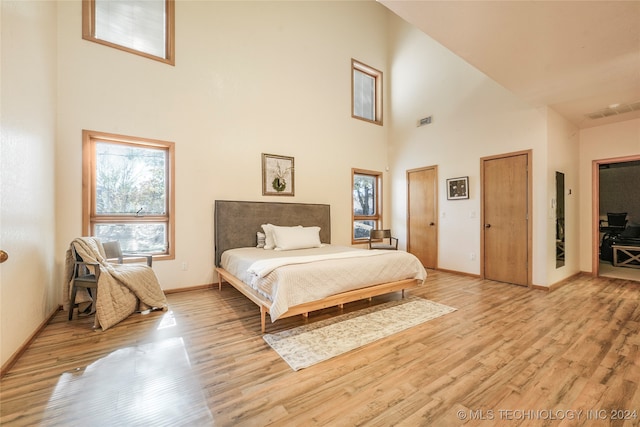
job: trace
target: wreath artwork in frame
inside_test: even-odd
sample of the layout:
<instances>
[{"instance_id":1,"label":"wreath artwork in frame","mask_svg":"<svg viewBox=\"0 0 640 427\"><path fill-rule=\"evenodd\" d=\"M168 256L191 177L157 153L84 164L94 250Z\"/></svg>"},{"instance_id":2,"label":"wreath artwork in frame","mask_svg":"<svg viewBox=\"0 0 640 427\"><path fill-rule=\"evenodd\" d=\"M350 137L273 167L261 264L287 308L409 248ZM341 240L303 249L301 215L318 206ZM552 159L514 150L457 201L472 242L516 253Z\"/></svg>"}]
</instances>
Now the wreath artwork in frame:
<instances>
[{"instance_id":1,"label":"wreath artwork in frame","mask_svg":"<svg viewBox=\"0 0 640 427\"><path fill-rule=\"evenodd\" d=\"M291 157L262 153L262 195L273 195L294 196L294 158Z\"/></svg>"},{"instance_id":2,"label":"wreath artwork in frame","mask_svg":"<svg viewBox=\"0 0 640 427\"><path fill-rule=\"evenodd\" d=\"M463 177L451 178L446 180L447 188L447 200L468 199L469 197L469 183L468 176Z\"/></svg>"}]
</instances>

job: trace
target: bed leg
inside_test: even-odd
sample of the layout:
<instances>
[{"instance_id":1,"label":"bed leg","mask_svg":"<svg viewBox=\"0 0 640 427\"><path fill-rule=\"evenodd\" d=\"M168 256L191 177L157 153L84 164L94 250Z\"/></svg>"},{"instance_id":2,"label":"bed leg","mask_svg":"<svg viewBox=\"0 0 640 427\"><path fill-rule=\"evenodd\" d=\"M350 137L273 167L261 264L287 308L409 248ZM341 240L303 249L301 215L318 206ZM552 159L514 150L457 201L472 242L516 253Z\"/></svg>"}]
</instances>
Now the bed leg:
<instances>
[{"instance_id":1,"label":"bed leg","mask_svg":"<svg viewBox=\"0 0 640 427\"><path fill-rule=\"evenodd\" d=\"M266 311L264 307L265 306L260 306L261 320L261 331L263 335L266 331Z\"/></svg>"},{"instance_id":2,"label":"bed leg","mask_svg":"<svg viewBox=\"0 0 640 427\"><path fill-rule=\"evenodd\" d=\"M406 290L402 289L401 293L402 295L403 300L405 297L405 291Z\"/></svg>"},{"instance_id":3,"label":"bed leg","mask_svg":"<svg viewBox=\"0 0 640 427\"><path fill-rule=\"evenodd\" d=\"M302 314L303 316L306 320L309 316L309 313L307 312L303 313Z\"/></svg>"}]
</instances>

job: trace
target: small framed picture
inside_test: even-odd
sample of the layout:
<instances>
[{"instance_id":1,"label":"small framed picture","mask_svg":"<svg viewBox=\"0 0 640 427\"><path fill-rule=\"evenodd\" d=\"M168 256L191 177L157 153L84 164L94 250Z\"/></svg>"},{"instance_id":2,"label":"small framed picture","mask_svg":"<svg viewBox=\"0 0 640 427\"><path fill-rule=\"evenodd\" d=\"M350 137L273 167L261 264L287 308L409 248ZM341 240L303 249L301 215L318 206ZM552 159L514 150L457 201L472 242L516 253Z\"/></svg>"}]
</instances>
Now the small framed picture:
<instances>
[{"instance_id":1,"label":"small framed picture","mask_svg":"<svg viewBox=\"0 0 640 427\"><path fill-rule=\"evenodd\" d=\"M446 180L447 190L447 200L468 199L469 197L469 182L468 175L464 177L451 178Z\"/></svg>"},{"instance_id":2,"label":"small framed picture","mask_svg":"<svg viewBox=\"0 0 640 427\"><path fill-rule=\"evenodd\" d=\"M271 195L294 196L294 158L291 157L262 153L262 195Z\"/></svg>"}]
</instances>

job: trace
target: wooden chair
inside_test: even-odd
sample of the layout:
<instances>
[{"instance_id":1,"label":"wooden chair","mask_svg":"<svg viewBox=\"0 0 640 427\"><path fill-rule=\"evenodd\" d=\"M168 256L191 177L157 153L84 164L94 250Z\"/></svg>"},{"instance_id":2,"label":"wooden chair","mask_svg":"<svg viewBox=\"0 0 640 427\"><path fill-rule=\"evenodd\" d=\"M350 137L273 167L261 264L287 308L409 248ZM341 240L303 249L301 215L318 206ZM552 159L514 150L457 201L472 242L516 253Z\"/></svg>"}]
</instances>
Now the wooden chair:
<instances>
[{"instance_id":1,"label":"wooden chair","mask_svg":"<svg viewBox=\"0 0 640 427\"><path fill-rule=\"evenodd\" d=\"M100 274L100 264L85 262L77 253L74 246L70 245L74 262L70 300L69 315L68 319L72 320L74 309L79 306L75 302L75 300L78 288L86 288L94 301L97 301L98 285ZM102 242L103 248L105 252L105 259L109 262L123 264L125 259L130 258L144 259L148 266L152 267L152 255L148 254L139 254L123 253L119 241ZM91 305L92 312L95 311L95 305Z\"/></svg>"},{"instance_id":2,"label":"wooden chair","mask_svg":"<svg viewBox=\"0 0 640 427\"><path fill-rule=\"evenodd\" d=\"M70 301L68 320L72 320L74 309L79 306L75 301L78 288L84 288L88 290L95 302L97 300L98 284L100 273L100 264L84 262L82 258L77 253L74 246L71 244L71 250L74 263L72 281L72 287L69 301ZM92 304L92 312L96 309Z\"/></svg>"},{"instance_id":3,"label":"wooden chair","mask_svg":"<svg viewBox=\"0 0 640 427\"><path fill-rule=\"evenodd\" d=\"M376 249L397 250L398 243L398 239L392 236L391 231L392 230L386 229L382 230L371 230L369 238L369 249Z\"/></svg>"},{"instance_id":4,"label":"wooden chair","mask_svg":"<svg viewBox=\"0 0 640 427\"><path fill-rule=\"evenodd\" d=\"M117 241L111 241L109 242L103 242L103 246L105 253L105 257L107 261L112 262L116 259L118 264L123 264L125 259L131 259L136 258L140 259L144 258L146 263L150 267L152 267L152 255L148 254L128 253L123 253L121 249L120 243Z\"/></svg>"}]
</instances>

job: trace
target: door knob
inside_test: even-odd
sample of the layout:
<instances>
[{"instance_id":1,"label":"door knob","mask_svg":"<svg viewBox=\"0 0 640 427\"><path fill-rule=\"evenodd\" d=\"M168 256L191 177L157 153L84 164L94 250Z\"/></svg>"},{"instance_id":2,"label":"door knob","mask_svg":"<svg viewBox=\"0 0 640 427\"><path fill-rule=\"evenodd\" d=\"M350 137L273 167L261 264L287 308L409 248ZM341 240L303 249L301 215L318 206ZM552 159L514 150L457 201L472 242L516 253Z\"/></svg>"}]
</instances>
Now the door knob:
<instances>
[{"instance_id":1,"label":"door knob","mask_svg":"<svg viewBox=\"0 0 640 427\"><path fill-rule=\"evenodd\" d=\"M8 254L4 250L0 250L0 263L1 263L5 262L8 258Z\"/></svg>"},{"instance_id":2,"label":"door knob","mask_svg":"<svg viewBox=\"0 0 640 427\"><path fill-rule=\"evenodd\" d=\"M431 223L428 225L433 226L436 224L434 222L429 222Z\"/></svg>"},{"instance_id":3,"label":"door knob","mask_svg":"<svg viewBox=\"0 0 640 427\"><path fill-rule=\"evenodd\" d=\"M491 226L491 224L485 224L484 227L486 228L490 228Z\"/></svg>"}]
</instances>

